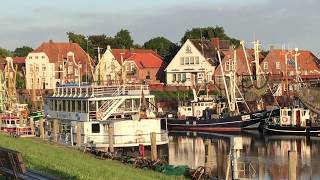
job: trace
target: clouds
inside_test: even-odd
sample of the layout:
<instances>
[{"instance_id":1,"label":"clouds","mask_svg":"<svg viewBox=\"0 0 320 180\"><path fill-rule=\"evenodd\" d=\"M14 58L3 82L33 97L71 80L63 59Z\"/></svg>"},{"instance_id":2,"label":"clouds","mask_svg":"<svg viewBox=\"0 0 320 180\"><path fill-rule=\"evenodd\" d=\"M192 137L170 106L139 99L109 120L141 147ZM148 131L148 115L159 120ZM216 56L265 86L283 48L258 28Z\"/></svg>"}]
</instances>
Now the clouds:
<instances>
[{"instance_id":1,"label":"clouds","mask_svg":"<svg viewBox=\"0 0 320 180\"><path fill-rule=\"evenodd\" d=\"M315 53L319 51L318 44L320 38L317 31L320 27L318 23L320 19L320 14L316 8L320 6L320 2L315 0L284 0L280 1L272 0L262 0L258 1L250 0L236 0L232 1L212 0L186 1L163 1L159 2L145 1L130 1L128 0L120 2L93 1L96 5L89 6L89 2L81 1L75 5L73 0L73 7L69 8L72 3L64 4L59 6L48 3L46 6L35 6L30 9L30 13L22 14L16 13L12 16L0 19L0 46L12 49L18 46L27 45L38 46L41 42L49 39L60 40L66 40L66 31L72 31L87 34L97 34L104 33L112 36L121 28L128 28L137 43L142 43L156 36L164 36L175 42L178 42L186 30L196 26L212 26L219 25L223 26L229 35L250 42L254 37L261 40L266 48L270 45L275 45L279 47L285 43L302 48L313 50Z\"/></svg>"}]
</instances>

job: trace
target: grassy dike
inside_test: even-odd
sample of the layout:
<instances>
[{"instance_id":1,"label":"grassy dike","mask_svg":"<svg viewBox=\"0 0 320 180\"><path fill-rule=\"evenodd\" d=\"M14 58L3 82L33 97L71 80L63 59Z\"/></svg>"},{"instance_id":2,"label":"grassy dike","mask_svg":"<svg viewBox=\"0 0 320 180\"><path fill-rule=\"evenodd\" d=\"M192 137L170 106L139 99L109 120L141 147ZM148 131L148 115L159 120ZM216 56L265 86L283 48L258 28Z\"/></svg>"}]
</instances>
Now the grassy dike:
<instances>
[{"instance_id":1,"label":"grassy dike","mask_svg":"<svg viewBox=\"0 0 320 180\"><path fill-rule=\"evenodd\" d=\"M21 152L24 160L28 168L34 169L46 173L65 179L81 179L85 180L112 179L137 179L141 180L154 179L185 179L181 177L166 176L162 174L148 170L137 169L129 165L125 165L120 162L111 160L100 160L89 154L86 154L72 148L59 145L54 145L38 139L31 139L14 138L3 135L0 134L0 146Z\"/></svg>"}]
</instances>

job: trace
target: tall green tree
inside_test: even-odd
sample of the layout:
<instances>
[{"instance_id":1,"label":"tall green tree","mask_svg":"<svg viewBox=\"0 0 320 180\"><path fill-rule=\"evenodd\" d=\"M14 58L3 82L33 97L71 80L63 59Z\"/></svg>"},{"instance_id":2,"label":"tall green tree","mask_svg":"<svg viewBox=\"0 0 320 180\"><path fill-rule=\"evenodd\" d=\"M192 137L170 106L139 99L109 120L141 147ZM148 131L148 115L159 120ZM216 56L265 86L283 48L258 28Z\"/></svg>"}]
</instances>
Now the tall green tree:
<instances>
[{"instance_id":1,"label":"tall green tree","mask_svg":"<svg viewBox=\"0 0 320 180\"><path fill-rule=\"evenodd\" d=\"M129 48L133 47L134 44L129 31L125 29L121 29L115 36L114 38L116 43L115 46L117 48Z\"/></svg>"},{"instance_id":2,"label":"tall green tree","mask_svg":"<svg viewBox=\"0 0 320 180\"><path fill-rule=\"evenodd\" d=\"M0 57L6 57L14 55L11 53L13 52L11 52L8 50L0 47Z\"/></svg>"},{"instance_id":3,"label":"tall green tree","mask_svg":"<svg viewBox=\"0 0 320 180\"><path fill-rule=\"evenodd\" d=\"M199 28L201 27L192 28L191 30L187 30L184 35L181 39L181 44L182 44L188 39L200 39L201 37L205 39L209 40L216 37L222 40L228 40L230 41L232 45L238 46L240 45L240 41L234 38L229 37L225 32L224 28L220 26L214 26L216 27L211 27Z\"/></svg>"},{"instance_id":4,"label":"tall green tree","mask_svg":"<svg viewBox=\"0 0 320 180\"><path fill-rule=\"evenodd\" d=\"M82 49L86 51L91 57L94 57L94 51L92 42L84 35L80 34L77 34L73 32L67 32L67 35L70 42L78 43Z\"/></svg>"},{"instance_id":5,"label":"tall green tree","mask_svg":"<svg viewBox=\"0 0 320 180\"><path fill-rule=\"evenodd\" d=\"M28 53L32 52L33 50L33 48L26 46L21 46L23 47L19 47L14 50L13 55L17 57L24 57L28 55Z\"/></svg>"},{"instance_id":6,"label":"tall green tree","mask_svg":"<svg viewBox=\"0 0 320 180\"><path fill-rule=\"evenodd\" d=\"M100 34L102 35L92 35L88 36L89 41L95 46L93 47L99 47L105 49L106 49L109 44L112 47L114 47L115 43L115 39L112 37L108 36L104 34Z\"/></svg>"},{"instance_id":7,"label":"tall green tree","mask_svg":"<svg viewBox=\"0 0 320 180\"><path fill-rule=\"evenodd\" d=\"M179 48L176 44L167 39L163 37L155 37L144 43L144 48L149 49L155 50L160 56L162 56L166 64L169 64L170 62L177 52Z\"/></svg>"}]
</instances>

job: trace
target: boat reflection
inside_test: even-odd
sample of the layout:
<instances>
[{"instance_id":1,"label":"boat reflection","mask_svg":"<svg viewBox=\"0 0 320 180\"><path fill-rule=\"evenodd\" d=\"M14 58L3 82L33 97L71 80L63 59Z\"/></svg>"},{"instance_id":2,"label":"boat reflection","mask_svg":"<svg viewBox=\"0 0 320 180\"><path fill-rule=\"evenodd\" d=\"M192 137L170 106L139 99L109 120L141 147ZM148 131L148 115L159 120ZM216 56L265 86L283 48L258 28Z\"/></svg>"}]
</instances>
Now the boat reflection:
<instances>
[{"instance_id":1,"label":"boat reflection","mask_svg":"<svg viewBox=\"0 0 320 180\"><path fill-rule=\"evenodd\" d=\"M169 148L168 155L169 164L175 165L187 165L191 168L194 169L200 166L204 166L211 176L223 179L230 178L240 178L244 177L258 179L289 179L289 168L290 170L290 176L299 179L320 179L320 174L317 170L320 165L320 137L288 136L264 136L258 132L235 134L198 133L180 132L170 134ZM297 152L297 161L291 159L289 164L288 153L290 151ZM231 167L228 171L228 162L230 156L232 160ZM229 176L226 176L228 172Z\"/></svg>"}]
</instances>

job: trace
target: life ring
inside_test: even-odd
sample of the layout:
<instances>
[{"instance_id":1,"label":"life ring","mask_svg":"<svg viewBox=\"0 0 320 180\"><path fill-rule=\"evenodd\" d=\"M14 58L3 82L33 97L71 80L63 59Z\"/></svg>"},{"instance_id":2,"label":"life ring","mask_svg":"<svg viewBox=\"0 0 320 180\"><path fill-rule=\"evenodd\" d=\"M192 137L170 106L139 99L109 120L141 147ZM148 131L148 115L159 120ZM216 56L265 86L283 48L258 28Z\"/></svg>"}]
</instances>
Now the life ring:
<instances>
[{"instance_id":1,"label":"life ring","mask_svg":"<svg viewBox=\"0 0 320 180\"><path fill-rule=\"evenodd\" d=\"M282 117L282 120L281 118L282 123L288 123L289 120L288 117Z\"/></svg>"},{"instance_id":2,"label":"life ring","mask_svg":"<svg viewBox=\"0 0 320 180\"><path fill-rule=\"evenodd\" d=\"M201 113L200 110L197 110L196 113L197 116L200 116Z\"/></svg>"},{"instance_id":3,"label":"life ring","mask_svg":"<svg viewBox=\"0 0 320 180\"><path fill-rule=\"evenodd\" d=\"M102 118L102 113L100 112L96 112L96 118L97 120L101 120Z\"/></svg>"}]
</instances>

